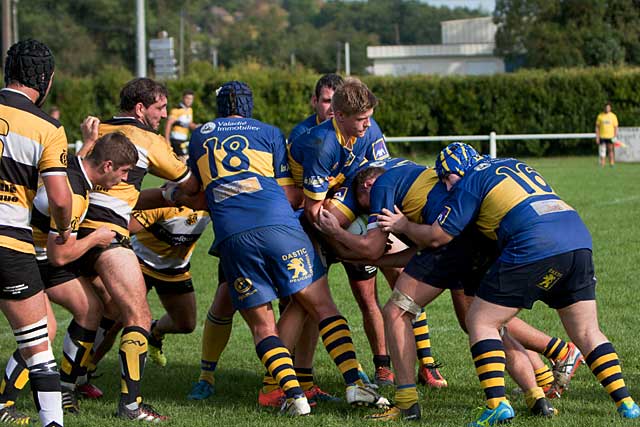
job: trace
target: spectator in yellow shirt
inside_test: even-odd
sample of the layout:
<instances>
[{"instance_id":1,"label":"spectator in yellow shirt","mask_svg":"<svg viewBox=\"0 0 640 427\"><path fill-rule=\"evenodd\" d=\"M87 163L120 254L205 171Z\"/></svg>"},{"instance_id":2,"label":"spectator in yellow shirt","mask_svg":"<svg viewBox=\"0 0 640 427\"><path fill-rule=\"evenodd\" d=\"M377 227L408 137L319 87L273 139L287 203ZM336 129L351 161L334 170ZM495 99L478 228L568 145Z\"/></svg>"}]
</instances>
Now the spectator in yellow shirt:
<instances>
[{"instance_id":1,"label":"spectator in yellow shirt","mask_svg":"<svg viewBox=\"0 0 640 427\"><path fill-rule=\"evenodd\" d=\"M596 144L599 145L599 155L601 168L605 166L605 160L608 152L610 166L614 166L615 161L614 146L614 141L617 137L618 127L618 120L616 115L611 110L611 102L606 102L603 113L602 111L597 117L595 128L596 138Z\"/></svg>"}]
</instances>

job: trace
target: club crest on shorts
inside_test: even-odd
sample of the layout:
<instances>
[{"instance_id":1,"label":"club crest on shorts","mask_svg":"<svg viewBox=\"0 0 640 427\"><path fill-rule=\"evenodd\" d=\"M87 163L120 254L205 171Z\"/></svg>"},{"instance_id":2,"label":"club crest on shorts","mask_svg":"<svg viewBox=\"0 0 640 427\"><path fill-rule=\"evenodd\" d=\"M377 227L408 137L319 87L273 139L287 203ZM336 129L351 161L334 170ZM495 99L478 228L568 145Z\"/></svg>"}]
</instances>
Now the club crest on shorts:
<instances>
[{"instance_id":1,"label":"club crest on shorts","mask_svg":"<svg viewBox=\"0 0 640 427\"><path fill-rule=\"evenodd\" d=\"M545 290L549 290L562 278L563 274L551 268L545 274L540 282L537 283L536 286Z\"/></svg>"}]
</instances>

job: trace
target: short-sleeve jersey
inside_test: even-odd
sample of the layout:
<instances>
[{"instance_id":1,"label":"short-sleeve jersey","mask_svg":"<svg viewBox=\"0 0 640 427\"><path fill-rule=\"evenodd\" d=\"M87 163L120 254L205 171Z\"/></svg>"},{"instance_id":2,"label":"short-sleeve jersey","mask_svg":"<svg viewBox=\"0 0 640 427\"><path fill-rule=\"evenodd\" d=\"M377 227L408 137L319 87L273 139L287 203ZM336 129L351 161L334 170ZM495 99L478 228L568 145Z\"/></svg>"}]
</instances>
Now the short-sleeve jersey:
<instances>
[{"instance_id":1,"label":"short-sleeve jersey","mask_svg":"<svg viewBox=\"0 0 640 427\"><path fill-rule=\"evenodd\" d=\"M596 125L599 130L599 134L600 138L607 139L612 139L615 135L615 127L618 127L618 121L617 116L612 112L606 113L602 112L597 116Z\"/></svg>"},{"instance_id":2,"label":"short-sleeve jersey","mask_svg":"<svg viewBox=\"0 0 640 427\"><path fill-rule=\"evenodd\" d=\"M363 137L347 140L340 132L335 119L324 122L310 129L291 142L289 146L289 161L296 186L302 187L305 195L314 200L324 200L331 189L336 190L344 183L349 183L363 164L369 161L381 160L390 157L381 131L376 122L371 119L371 125Z\"/></svg>"},{"instance_id":3,"label":"short-sleeve jersey","mask_svg":"<svg viewBox=\"0 0 640 427\"><path fill-rule=\"evenodd\" d=\"M131 237L131 243L134 251L139 259L144 273L158 279L173 281L190 279L189 262L197 241L211 221L208 211L196 210L185 207L167 207L157 209L133 211L132 216L145 228Z\"/></svg>"},{"instance_id":4,"label":"short-sleeve jersey","mask_svg":"<svg viewBox=\"0 0 640 427\"><path fill-rule=\"evenodd\" d=\"M205 192L214 227L215 238L212 248L232 235L256 228L277 225L286 225L299 228L299 223L281 186L293 184L287 160L286 141L281 131L275 127L250 118L218 118L199 127L192 135L189 146L189 163L194 173L201 183Z\"/></svg>"},{"instance_id":5,"label":"short-sleeve jersey","mask_svg":"<svg viewBox=\"0 0 640 427\"><path fill-rule=\"evenodd\" d=\"M134 168L129 172L127 180L118 184L107 191L97 187L90 193L90 206L85 221L81 224L81 228L95 229L104 225L123 236L130 236L127 228L132 209L137 202L144 176L148 172L165 179L179 183L186 181L189 177L190 173L186 165L178 159L165 139L159 135L152 129L145 126L133 118L129 117L119 117L101 123L99 129L99 136L114 132L120 132L129 138L138 151L138 161Z\"/></svg>"},{"instance_id":6,"label":"short-sleeve jersey","mask_svg":"<svg viewBox=\"0 0 640 427\"><path fill-rule=\"evenodd\" d=\"M67 140L64 129L59 122L49 116L38 107L22 92L6 88L0 90L0 246L24 253L35 253L30 220L33 202L38 186L38 176L66 175L67 159Z\"/></svg>"},{"instance_id":7,"label":"short-sleeve jersey","mask_svg":"<svg viewBox=\"0 0 640 427\"><path fill-rule=\"evenodd\" d=\"M292 130L290 134L288 139L288 143L290 143L299 136L306 132L308 130L320 124L317 114L313 114L304 120L296 125Z\"/></svg>"},{"instance_id":8,"label":"short-sleeve jersey","mask_svg":"<svg viewBox=\"0 0 640 427\"><path fill-rule=\"evenodd\" d=\"M433 221L439 212L440 203L446 193L446 189L440 182L434 169L412 163L406 163L392 167L377 178L370 190L370 214L367 229L373 229L377 227L377 219L384 207L394 213L394 206L398 207L409 220L416 223L430 223L429 220Z\"/></svg>"},{"instance_id":9,"label":"short-sleeve jersey","mask_svg":"<svg viewBox=\"0 0 640 427\"><path fill-rule=\"evenodd\" d=\"M71 155L68 160L67 174L72 200L71 235L77 235L78 229L86 214L89 206L89 196L92 186L81 161L78 157ZM50 216L48 198L44 187L42 184L38 189L34 201L34 208L32 212L31 225L32 226L37 259L42 260L46 259L46 246L49 233L57 233L55 224Z\"/></svg>"},{"instance_id":10,"label":"short-sleeve jersey","mask_svg":"<svg viewBox=\"0 0 640 427\"><path fill-rule=\"evenodd\" d=\"M189 126L193 119L193 111L191 107L187 107L182 103L180 103L178 108L172 108L170 111L169 118L175 120L171 128L170 134L170 138L179 141L187 141L189 134Z\"/></svg>"},{"instance_id":11,"label":"short-sleeve jersey","mask_svg":"<svg viewBox=\"0 0 640 427\"><path fill-rule=\"evenodd\" d=\"M592 245L590 233L576 211L569 205L558 197L551 187L533 168L516 159L485 159L479 163L462 178L452 189L437 220L445 232L453 236L459 235L468 223L474 222L482 234L497 242L501 251L500 259L505 262L515 264L529 263L555 255L579 249L591 249Z\"/></svg>"}]
</instances>

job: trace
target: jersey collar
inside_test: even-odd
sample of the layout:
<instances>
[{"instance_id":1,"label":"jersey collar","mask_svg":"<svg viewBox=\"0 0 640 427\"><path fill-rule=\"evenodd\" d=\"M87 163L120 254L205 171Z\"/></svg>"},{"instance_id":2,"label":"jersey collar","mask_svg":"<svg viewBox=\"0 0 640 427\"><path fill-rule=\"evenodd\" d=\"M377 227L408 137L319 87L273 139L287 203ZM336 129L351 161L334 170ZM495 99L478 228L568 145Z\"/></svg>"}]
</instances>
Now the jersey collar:
<instances>
[{"instance_id":1,"label":"jersey collar","mask_svg":"<svg viewBox=\"0 0 640 427\"><path fill-rule=\"evenodd\" d=\"M333 117L332 122L333 126L336 133L336 137L340 145L349 150L352 151L353 147L354 146L357 139L356 137L352 137L347 140L342 134L338 126L337 121Z\"/></svg>"}]
</instances>

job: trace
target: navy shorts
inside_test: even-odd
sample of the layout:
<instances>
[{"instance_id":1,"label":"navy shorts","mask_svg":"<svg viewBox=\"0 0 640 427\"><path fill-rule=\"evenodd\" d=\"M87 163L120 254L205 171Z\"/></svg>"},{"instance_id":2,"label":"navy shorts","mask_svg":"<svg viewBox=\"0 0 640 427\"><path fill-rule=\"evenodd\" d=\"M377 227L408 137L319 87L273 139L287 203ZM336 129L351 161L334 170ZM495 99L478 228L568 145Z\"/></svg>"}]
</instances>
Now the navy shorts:
<instances>
[{"instance_id":1,"label":"navy shorts","mask_svg":"<svg viewBox=\"0 0 640 427\"><path fill-rule=\"evenodd\" d=\"M230 286L231 296L236 309L245 309L255 307L279 298L294 294L305 288L325 274L325 270L308 237L301 229L285 226L272 226L258 228L234 235L224 240L219 246L223 271Z\"/></svg>"},{"instance_id":2,"label":"navy shorts","mask_svg":"<svg viewBox=\"0 0 640 427\"><path fill-rule=\"evenodd\" d=\"M474 229L467 229L446 245L431 251L424 250L417 253L410 261L404 270L409 276L419 281L438 288L456 290L464 289L466 295L474 296L478 286L489 267L496 259L498 255L496 243L481 235Z\"/></svg>"},{"instance_id":3,"label":"navy shorts","mask_svg":"<svg viewBox=\"0 0 640 427\"><path fill-rule=\"evenodd\" d=\"M544 302L553 309L561 309L579 301L590 300L595 300L595 289L596 281L591 249L581 249L560 254L527 264L512 264L503 262L499 260L491 267L481 283L477 295L486 301L502 306L531 309L534 303L539 300Z\"/></svg>"}]
</instances>

